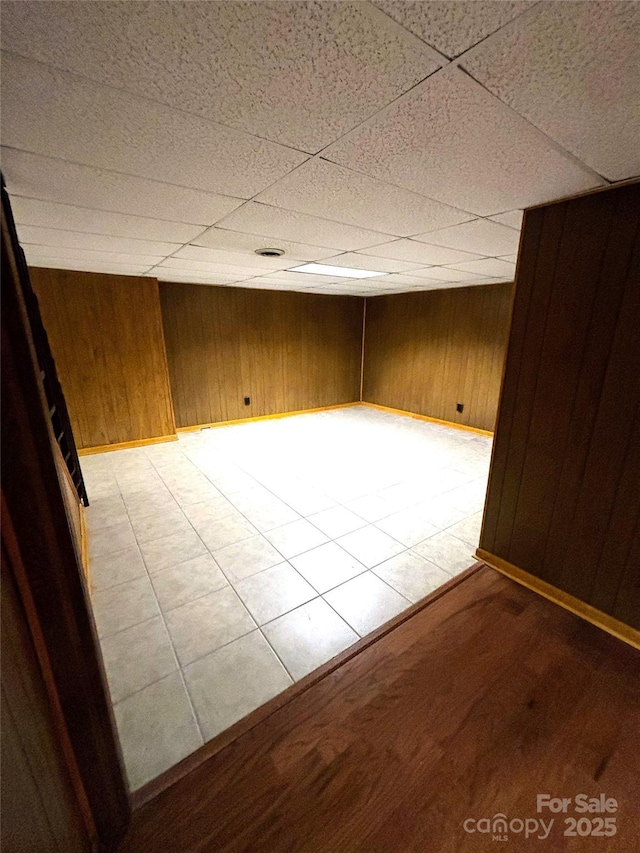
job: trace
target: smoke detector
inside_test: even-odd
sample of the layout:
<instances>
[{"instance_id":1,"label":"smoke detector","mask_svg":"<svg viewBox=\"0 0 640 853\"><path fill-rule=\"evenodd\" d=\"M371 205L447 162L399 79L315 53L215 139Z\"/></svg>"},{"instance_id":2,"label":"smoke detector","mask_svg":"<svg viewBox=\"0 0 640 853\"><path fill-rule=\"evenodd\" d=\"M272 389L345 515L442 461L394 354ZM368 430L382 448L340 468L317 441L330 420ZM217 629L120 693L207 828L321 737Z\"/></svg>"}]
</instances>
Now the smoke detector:
<instances>
[{"instance_id":1,"label":"smoke detector","mask_svg":"<svg viewBox=\"0 0 640 853\"><path fill-rule=\"evenodd\" d=\"M261 256L270 258L283 256L286 252L284 250L277 248L262 248L260 249L256 249L255 253Z\"/></svg>"}]
</instances>

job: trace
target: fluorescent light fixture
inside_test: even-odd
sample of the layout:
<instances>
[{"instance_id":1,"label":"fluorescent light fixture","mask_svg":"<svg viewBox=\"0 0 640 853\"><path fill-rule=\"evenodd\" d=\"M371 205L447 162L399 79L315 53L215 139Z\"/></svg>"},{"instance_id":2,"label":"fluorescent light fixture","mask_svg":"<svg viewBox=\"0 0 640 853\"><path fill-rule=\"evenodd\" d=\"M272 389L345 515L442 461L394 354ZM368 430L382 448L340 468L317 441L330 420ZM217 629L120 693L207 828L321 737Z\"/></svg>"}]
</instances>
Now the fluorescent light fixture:
<instances>
[{"instance_id":1,"label":"fluorescent light fixture","mask_svg":"<svg viewBox=\"0 0 640 853\"><path fill-rule=\"evenodd\" d=\"M290 271L332 276L350 278L365 278L388 275L388 273L384 272L361 269L350 268L316 263L308 263L286 270Z\"/></svg>"}]
</instances>

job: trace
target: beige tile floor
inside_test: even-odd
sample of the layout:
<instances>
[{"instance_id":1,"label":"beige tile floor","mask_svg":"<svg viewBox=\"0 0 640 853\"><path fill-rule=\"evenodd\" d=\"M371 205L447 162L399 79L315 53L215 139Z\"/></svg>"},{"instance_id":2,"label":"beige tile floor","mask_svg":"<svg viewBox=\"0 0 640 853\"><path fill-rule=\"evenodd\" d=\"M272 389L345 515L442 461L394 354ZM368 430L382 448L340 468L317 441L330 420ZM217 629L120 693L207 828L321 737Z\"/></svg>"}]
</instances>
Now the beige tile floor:
<instances>
[{"instance_id":1,"label":"beige tile floor","mask_svg":"<svg viewBox=\"0 0 640 853\"><path fill-rule=\"evenodd\" d=\"M470 565L478 539L492 443L486 437L361 406L182 434L177 442L83 457L82 466L91 503L87 511L93 584L93 606L131 789L138 788L239 719Z\"/></svg>"}]
</instances>

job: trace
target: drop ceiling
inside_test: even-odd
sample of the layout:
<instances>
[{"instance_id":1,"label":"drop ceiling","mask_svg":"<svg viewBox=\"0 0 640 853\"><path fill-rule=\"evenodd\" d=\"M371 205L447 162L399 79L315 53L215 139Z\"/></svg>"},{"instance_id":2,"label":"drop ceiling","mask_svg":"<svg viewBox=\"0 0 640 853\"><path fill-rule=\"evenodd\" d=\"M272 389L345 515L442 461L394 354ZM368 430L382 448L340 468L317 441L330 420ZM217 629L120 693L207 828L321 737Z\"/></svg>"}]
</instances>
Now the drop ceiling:
<instances>
[{"instance_id":1,"label":"drop ceiling","mask_svg":"<svg viewBox=\"0 0 640 853\"><path fill-rule=\"evenodd\" d=\"M30 265L155 277L159 280L361 296L484 284L513 279L523 208L639 175L640 166L640 2L403 2L268 2L38 2L5 0L2 5L2 164L21 241ZM309 262L384 272L380 277L360 279L288 271ZM256 249L283 248L283 257L260 257Z\"/></svg>"}]
</instances>

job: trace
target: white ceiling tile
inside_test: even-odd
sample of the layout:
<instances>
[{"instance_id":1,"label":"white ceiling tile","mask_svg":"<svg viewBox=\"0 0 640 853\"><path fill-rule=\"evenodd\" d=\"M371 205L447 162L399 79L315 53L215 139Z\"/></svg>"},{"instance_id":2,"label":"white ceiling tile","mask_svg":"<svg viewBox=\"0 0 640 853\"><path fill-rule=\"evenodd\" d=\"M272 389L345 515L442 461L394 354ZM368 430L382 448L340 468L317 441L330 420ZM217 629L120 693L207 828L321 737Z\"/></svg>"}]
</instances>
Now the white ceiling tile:
<instances>
[{"instance_id":1,"label":"white ceiling tile","mask_svg":"<svg viewBox=\"0 0 640 853\"><path fill-rule=\"evenodd\" d=\"M155 179L161 176L166 182L248 199L306 160L306 155L279 145L225 128L210 121L159 105L148 100L6 54L3 58L3 143L8 146L104 169Z\"/></svg>"},{"instance_id":2,"label":"white ceiling tile","mask_svg":"<svg viewBox=\"0 0 640 853\"><path fill-rule=\"evenodd\" d=\"M2 152L3 173L10 193L16 196L35 198L118 213L147 216L170 221L208 226L238 207L243 200L103 170L3 147Z\"/></svg>"},{"instance_id":3,"label":"white ceiling tile","mask_svg":"<svg viewBox=\"0 0 640 853\"><path fill-rule=\"evenodd\" d=\"M81 271L86 272L94 272L107 273L117 275L131 275L142 276L148 270L148 266L120 264L92 261L62 261L56 258L27 258L28 266L35 267Z\"/></svg>"},{"instance_id":4,"label":"white ceiling tile","mask_svg":"<svg viewBox=\"0 0 640 853\"><path fill-rule=\"evenodd\" d=\"M27 258L36 257L52 259L56 258L62 261L105 263L140 266L145 266L147 269L163 260L163 256L133 254L118 252L102 251L32 244L23 244L22 247Z\"/></svg>"},{"instance_id":5,"label":"white ceiling tile","mask_svg":"<svg viewBox=\"0 0 640 853\"><path fill-rule=\"evenodd\" d=\"M459 285L458 284L445 281L433 281L424 279L419 283L414 284L408 287L403 287L403 292L416 292L433 289L440 289ZM467 285L475 284L475 282L471 282Z\"/></svg>"},{"instance_id":6,"label":"white ceiling tile","mask_svg":"<svg viewBox=\"0 0 640 853\"><path fill-rule=\"evenodd\" d=\"M500 277L505 279L512 280L515 276L515 265L499 258L486 258L488 259L479 260L466 263L456 264L454 271L460 270L484 277Z\"/></svg>"},{"instance_id":7,"label":"white ceiling tile","mask_svg":"<svg viewBox=\"0 0 640 853\"><path fill-rule=\"evenodd\" d=\"M316 293L327 295L339 295L359 297L372 294L368 288L366 291L362 288L358 288L353 285L345 286L339 286L330 284L313 290Z\"/></svg>"},{"instance_id":8,"label":"white ceiling tile","mask_svg":"<svg viewBox=\"0 0 640 853\"><path fill-rule=\"evenodd\" d=\"M450 283L445 286L439 286L437 289L459 288L470 287L483 286L487 284L491 284L498 283L498 279L492 279L488 281L483 279L478 281L462 281L454 282Z\"/></svg>"},{"instance_id":9,"label":"white ceiling tile","mask_svg":"<svg viewBox=\"0 0 640 853\"><path fill-rule=\"evenodd\" d=\"M373 289L366 294L361 294L366 296L389 295L403 293L417 292L426 289L430 289L428 281L423 280L421 285L415 285L411 286L405 285L396 285L383 288L379 288Z\"/></svg>"},{"instance_id":10,"label":"white ceiling tile","mask_svg":"<svg viewBox=\"0 0 640 853\"><path fill-rule=\"evenodd\" d=\"M386 183L319 158L308 161L259 195L256 200L276 206L398 236L406 236L470 220L472 215L409 191Z\"/></svg>"},{"instance_id":11,"label":"white ceiling tile","mask_svg":"<svg viewBox=\"0 0 640 853\"><path fill-rule=\"evenodd\" d=\"M164 269L182 270L180 271L195 273L217 274L235 277L235 280L261 275L262 270L252 267L193 260L173 256L165 259L158 265Z\"/></svg>"},{"instance_id":12,"label":"white ceiling tile","mask_svg":"<svg viewBox=\"0 0 640 853\"><path fill-rule=\"evenodd\" d=\"M405 293L414 293L425 292L455 286L449 283L437 282L429 282L424 279L420 286L398 286L393 289L380 289L368 295L373 296L384 296Z\"/></svg>"},{"instance_id":13,"label":"white ceiling tile","mask_svg":"<svg viewBox=\"0 0 640 853\"><path fill-rule=\"evenodd\" d=\"M471 286L471 283L449 282L433 282L427 286L420 288L413 288L409 291L404 291L408 293L422 293L450 289L467 286Z\"/></svg>"},{"instance_id":14,"label":"white ceiling tile","mask_svg":"<svg viewBox=\"0 0 640 853\"><path fill-rule=\"evenodd\" d=\"M213 265L218 264L224 266L236 266L249 268L257 270L256 274L267 273L271 271L285 269L300 263L302 259L294 259L284 256L274 258L258 256L254 251L235 252L208 248L192 245L188 245L178 250L173 256L176 260L181 259L206 262Z\"/></svg>"},{"instance_id":15,"label":"white ceiling tile","mask_svg":"<svg viewBox=\"0 0 640 853\"><path fill-rule=\"evenodd\" d=\"M405 271L411 271L424 265L416 262L409 262L385 257L370 255L364 252L348 252L326 259L326 263L350 268L363 269L388 273L399 273Z\"/></svg>"},{"instance_id":16,"label":"white ceiling tile","mask_svg":"<svg viewBox=\"0 0 640 853\"><path fill-rule=\"evenodd\" d=\"M328 159L369 175L437 199L450 205L484 215L545 202L603 184L599 177L559 149L541 133L457 68L449 66L413 89L374 118L329 147L322 155Z\"/></svg>"},{"instance_id":17,"label":"white ceiling tile","mask_svg":"<svg viewBox=\"0 0 640 853\"><path fill-rule=\"evenodd\" d=\"M605 183L573 154L616 178L639 172L640 98L640 3L542 3L488 35L527 4L474 2L380 3L417 38L367 3L139 3L135 4L3 3L4 36L12 53L4 59L3 166L25 250L36 261L138 271L159 263L172 274L227 283L248 277L287 289L328 287L383 291L411 286L457 286L513 278L522 209ZM428 39L449 56L466 49L471 40L484 39L460 61L470 73L451 66L423 81L314 158L223 125L252 130L262 137L320 142L324 134L350 128L362 105L393 100L420 65L436 54L417 39ZM285 268L309 260L392 272L369 283L311 276L295 282ZM259 246L284 248L286 258L268 262L253 253ZM328 29L310 33L309 22L330 21ZM273 30L259 29L260 20L272 22ZM47 61L72 72L46 68ZM260 201L243 202L258 192Z\"/></svg>"},{"instance_id":18,"label":"white ceiling tile","mask_svg":"<svg viewBox=\"0 0 640 853\"><path fill-rule=\"evenodd\" d=\"M483 219L478 219L473 221L425 234L419 235L414 239L430 244L462 250L488 256L494 256L517 251L519 242L519 233L511 228Z\"/></svg>"},{"instance_id":19,"label":"white ceiling tile","mask_svg":"<svg viewBox=\"0 0 640 853\"><path fill-rule=\"evenodd\" d=\"M393 235L387 235L324 219L255 202L248 202L218 223L222 228L265 236L275 240L280 239L330 247L336 250L352 250L369 247L391 239Z\"/></svg>"},{"instance_id":20,"label":"white ceiling tile","mask_svg":"<svg viewBox=\"0 0 640 853\"><path fill-rule=\"evenodd\" d=\"M408 288L419 287L424 287L427 283L440 282L445 282L441 279L437 279L434 268L430 268L434 274L432 279L425 276L419 276L411 273L399 274L392 274L384 278L384 284L390 287L399 286ZM372 285L379 283L377 279L372 281Z\"/></svg>"},{"instance_id":21,"label":"white ceiling tile","mask_svg":"<svg viewBox=\"0 0 640 853\"><path fill-rule=\"evenodd\" d=\"M514 210L501 213L488 217L491 220L498 223L517 230L520 231L522 224L523 214L523 210Z\"/></svg>"},{"instance_id":22,"label":"white ceiling tile","mask_svg":"<svg viewBox=\"0 0 640 853\"><path fill-rule=\"evenodd\" d=\"M175 243L183 243L193 238L202 231L201 226L102 211L28 198L12 197L11 201L13 214L17 224L121 237L132 237L138 239L167 241Z\"/></svg>"},{"instance_id":23,"label":"white ceiling tile","mask_svg":"<svg viewBox=\"0 0 640 853\"><path fill-rule=\"evenodd\" d=\"M415 0L374 0L375 4L388 15L425 41L450 58L456 57L535 3L529 2L507 2L507 0L481 0L446 2Z\"/></svg>"},{"instance_id":24,"label":"white ceiling tile","mask_svg":"<svg viewBox=\"0 0 640 853\"><path fill-rule=\"evenodd\" d=\"M424 243L408 239L400 239L395 241L374 247L369 248L368 254L377 257L384 257L407 261L424 266L439 264L448 264L477 259L482 256L476 254L435 246L429 246Z\"/></svg>"},{"instance_id":25,"label":"white ceiling tile","mask_svg":"<svg viewBox=\"0 0 640 853\"><path fill-rule=\"evenodd\" d=\"M61 247L123 253L166 256L180 247L179 243L162 242L69 231L18 224L16 227L21 244L30 243L44 246Z\"/></svg>"},{"instance_id":26,"label":"white ceiling tile","mask_svg":"<svg viewBox=\"0 0 640 853\"><path fill-rule=\"evenodd\" d=\"M381 281L375 281L369 280L368 283L364 280L354 280L353 285L344 285L345 290L350 289L355 293L360 293L365 294L374 291L386 292L395 290L398 286L397 284L393 285L388 285Z\"/></svg>"},{"instance_id":27,"label":"white ceiling tile","mask_svg":"<svg viewBox=\"0 0 640 853\"><path fill-rule=\"evenodd\" d=\"M297 282L287 281L282 281L276 278L270 278L267 276L256 276L244 279L242 283L242 287L251 287L264 290L295 290L303 286Z\"/></svg>"},{"instance_id":28,"label":"white ceiling tile","mask_svg":"<svg viewBox=\"0 0 640 853\"><path fill-rule=\"evenodd\" d=\"M243 281L239 286L250 289L273 290L288 292L297 291L299 287L297 284L265 279L256 277Z\"/></svg>"},{"instance_id":29,"label":"white ceiling tile","mask_svg":"<svg viewBox=\"0 0 640 853\"><path fill-rule=\"evenodd\" d=\"M208 274L202 271L198 271L194 272L162 266L157 266L148 271L148 275L152 276L164 281L172 281L188 283L195 283L225 285L236 283L244 279L241 277L214 272Z\"/></svg>"},{"instance_id":30,"label":"white ceiling tile","mask_svg":"<svg viewBox=\"0 0 640 853\"><path fill-rule=\"evenodd\" d=\"M481 279L481 275L475 274L471 272L465 272L455 269L455 270L442 266L429 268L429 270L412 272L412 275L418 278L422 278L439 282L449 282L466 281L470 283L476 283Z\"/></svg>"},{"instance_id":31,"label":"white ceiling tile","mask_svg":"<svg viewBox=\"0 0 640 853\"><path fill-rule=\"evenodd\" d=\"M216 226L207 230L192 241L192 245L228 251L247 252L254 254L256 249L272 248L270 238L257 235L228 230ZM308 262L326 259L335 253L335 249L296 242L283 240L278 237L278 248L285 250L285 257L293 258Z\"/></svg>"},{"instance_id":32,"label":"white ceiling tile","mask_svg":"<svg viewBox=\"0 0 640 853\"><path fill-rule=\"evenodd\" d=\"M509 282L513 281L513 276L492 276L480 275L476 276L472 279L467 279L463 274L462 277L458 276L455 280L448 282L443 282L443 285L452 287L473 286L477 286L489 284L496 284L509 281Z\"/></svg>"},{"instance_id":33,"label":"white ceiling tile","mask_svg":"<svg viewBox=\"0 0 640 853\"><path fill-rule=\"evenodd\" d=\"M3 4L3 47L14 52L260 136L309 151L316 151L354 127L438 68L443 62L433 50L368 3L252 2L156 2L146 3L56 3L24 2Z\"/></svg>"},{"instance_id":34,"label":"white ceiling tile","mask_svg":"<svg viewBox=\"0 0 640 853\"><path fill-rule=\"evenodd\" d=\"M341 282L341 286L351 286L359 290L384 289L395 286L389 283L390 276L387 276L375 278L347 279Z\"/></svg>"},{"instance_id":35,"label":"white ceiling tile","mask_svg":"<svg viewBox=\"0 0 640 853\"><path fill-rule=\"evenodd\" d=\"M439 284L432 288L428 288L431 290L439 290L456 289L470 287L482 286L485 283L481 281L475 282L458 281L443 284Z\"/></svg>"},{"instance_id":36,"label":"white ceiling tile","mask_svg":"<svg viewBox=\"0 0 640 853\"><path fill-rule=\"evenodd\" d=\"M336 277L305 273L283 271L269 274L265 276L261 276L261 279L270 282L277 282L284 285L291 284L296 284L305 285L311 287L322 286L334 283L348 283L348 280Z\"/></svg>"},{"instance_id":37,"label":"white ceiling tile","mask_svg":"<svg viewBox=\"0 0 640 853\"><path fill-rule=\"evenodd\" d=\"M234 285L230 284L225 284L209 279L181 278L163 275L154 276L153 277L158 279L159 283L170 284L188 284L215 287L230 287Z\"/></svg>"},{"instance_id":38,"label":"white ceiling tile","mask_svg":"<svg viewBox=\"0 0 640 853\"><path fill-rule=\"evenodd\" d=\"M640 174L640 4L636 2L592 2L542 2L532 12L513 22L477 47L463 59L463 66L489 90L596 171L614 181Z\"/></svg>"}]
</instances>

